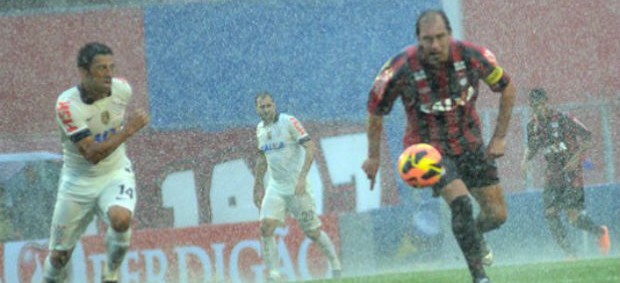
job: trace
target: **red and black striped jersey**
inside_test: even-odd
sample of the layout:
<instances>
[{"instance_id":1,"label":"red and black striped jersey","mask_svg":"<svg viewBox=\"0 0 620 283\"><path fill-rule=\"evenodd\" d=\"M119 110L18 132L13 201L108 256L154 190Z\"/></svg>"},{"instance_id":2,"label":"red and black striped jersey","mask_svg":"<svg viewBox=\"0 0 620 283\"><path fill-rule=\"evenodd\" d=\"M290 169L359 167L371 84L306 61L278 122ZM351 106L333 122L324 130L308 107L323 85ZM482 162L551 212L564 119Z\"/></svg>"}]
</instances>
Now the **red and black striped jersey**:
<instances>
[{"instance_id":1,"label":"red and black striped jersey","mask_svg":"<svg viewBox=\"0 0 620 283\"><path fill-rule=\"evenodd\" d=\"M422 142L431 144L443 154L456 157L466 151L478 149L483 143L481 124L475 105L478 96L479 80L483 81L495 92L501 92L510 83L510 78L503 69L496 64L495 57L488 49L476 46L468 42L452 41L449 59L442 68L432 68L425 62L418 46L410 46L387 62L377 77L370 92L367 106L369 113L376 115L385 115L390 112L395 101L400 97L403 103L407 117L407 125L403 142L405 147Z\"/></svg>"},{"instance_id":2,"label":"red and black striped jersey","mask_svg":"<svg viewBox=\"0 0 620 283\"><path fill-rule=\"evenodd\" d=\"M547 162L547 171L558 172L563 169L567 162L572 158L574 153L578 150L580 140L589 139L592 133L576 118L552 109L548 109L543 120L535 116L528 122L527 129L527 134L528 148L530 152L530 156L534 156L539 150L542 151Z\"/></svg>"}]
</instances>

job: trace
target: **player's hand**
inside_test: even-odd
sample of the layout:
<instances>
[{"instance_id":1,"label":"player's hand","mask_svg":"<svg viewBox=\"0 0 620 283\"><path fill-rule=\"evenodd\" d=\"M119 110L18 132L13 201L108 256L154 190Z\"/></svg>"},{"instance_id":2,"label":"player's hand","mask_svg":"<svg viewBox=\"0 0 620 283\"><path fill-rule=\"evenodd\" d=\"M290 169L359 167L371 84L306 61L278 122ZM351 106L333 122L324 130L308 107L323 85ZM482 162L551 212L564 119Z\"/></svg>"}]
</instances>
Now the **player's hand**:
<instances>
[{"instance_id":1,"label":"player's hand","mask_svg":"<svg viewBox=\"0 0 620 283\"><path fill-rule=\"evenodd\" d=\"M370 181L370 190L373 190L374 185L376 176L380 165L380 159L378 158L374 158L368 157L370 158L366 159L362 166L363 171L365 172L367 176Z\"/></svg>"},{"instance_id":2,"label":"player's hand","mask_svg":"<svg viewBox=\"0 0 620 283\"><path fill-rule=\"evenodd\" d=\"M305 187L306 181L305 183L305 179L299 179L297 183L295 189L295 194L296 196L300 196L304 195L306 191Z\"/></svg>"},{"instance_id":3,"label":"player's hand","mask_svg":"<svg viewBox=\"0 0 620 283\"><path fill-rule=\"evenodd\" d=\"M130 136L131 135L132 135L147 125L150 121L150 117L148 113L142 109L139 109L129 117L128 121L125 125L124 128Z\"/></svg>"},{"instance_id":4,"label":"player's hand","mask_svg":"<svg viewBox=\"0 0 620 283\"><path fill-rule=\"evenodd\" d=\"M264 197L264 187L260 185L254 185L253 198L254 203L256 207L260 210L263 197Z\"/></svg>"},{"instance_id":5,"label":"player's hand","mask_svg":"<svg viewBox=\"0 0 620 283\"><path fill-rule=\"evenodd\" d=\"M504 155L506 142L504 138L493 137L489 143L487 150L487 156L492 159L500 158Z\"/></svg>"}]
</instances>

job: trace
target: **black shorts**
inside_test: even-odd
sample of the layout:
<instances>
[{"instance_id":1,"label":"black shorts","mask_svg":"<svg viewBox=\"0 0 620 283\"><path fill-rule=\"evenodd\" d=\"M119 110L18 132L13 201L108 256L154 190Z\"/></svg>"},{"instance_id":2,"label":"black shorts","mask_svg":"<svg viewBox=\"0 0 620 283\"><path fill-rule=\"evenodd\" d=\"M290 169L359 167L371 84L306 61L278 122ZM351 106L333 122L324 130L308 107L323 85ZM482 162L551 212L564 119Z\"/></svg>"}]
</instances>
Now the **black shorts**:
<instances>
[{"instance_id":1,"label":"black shorts","mask_svg":"<svg viewBox=\"0 0 620 283\"><path fill-rule=\"evenodd\" d=\"M579 181L583 178L580 174L570 173L559 174L564 175L564 179L558 179L553 182L546 182L543 194L544 205L546 210L553 208L558 210L571 209L581 210L585 209L585 196L583 187Z\"/></svg>"},{"instance_id":2,"label":"black shorts","mask_svg":"<svg viewBox=\"0 0 620 283\"><path fill-rule=\"evenodd\" d=\"M457 179L461 179L465 184L469 190L498 184L499 180L497 166L495 160L487 158L485 147L480 147L478 150L465 152L464 154L458 156L448 157L442 157L442 164L445 170L445 174L437 184L433 186L434 196L438 196L440 191L448 184Z\"/></svg>"}]
</instances>

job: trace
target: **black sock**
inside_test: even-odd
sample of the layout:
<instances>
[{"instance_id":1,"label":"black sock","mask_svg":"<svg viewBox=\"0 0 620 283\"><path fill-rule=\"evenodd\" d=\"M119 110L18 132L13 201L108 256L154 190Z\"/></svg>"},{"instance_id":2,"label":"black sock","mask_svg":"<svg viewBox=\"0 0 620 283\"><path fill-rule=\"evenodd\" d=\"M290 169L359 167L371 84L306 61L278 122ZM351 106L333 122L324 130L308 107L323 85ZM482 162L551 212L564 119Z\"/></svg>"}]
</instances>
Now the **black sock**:
<instances>
[{"instance_id":1,"label":"black sock","mask_svg":"<svg viewBox=\"0 0 620 283\"><path fill-rule=\"evenodd\" d=\"M567 234L564 225L563 225L559 216L547 216L546 219L551 231L552 235L558 244L562 249L566 253L570 255L575 255L575 252L572 247L567 238Z\"/></svg>"},{"instance_id":2,"label":"black sock","mask_svg":"<svg viewBox=\"0 0 620 283\"><path fill-rule=\"evenodd\" d=\"M471 274L475 278L486 277L485 271L481 260L480 251L481 235L477 229L476 224L473 218L473 209L471 201L468 196L459 196L449 204L452 214L452 227L453 233L462 251Z\"/></svg>"},{"instance_id":3,"label":"black sock","mask_svg":"<svg viewBox=\"0 0 620 283\"><path fill-rule=\"evenodd\" d=\"M585 212L581 212L578 217L574 223L572 223L575 227L588 232L595 235L600 236L602 232L600 226L594 223Z\"/></svg>"}]
</instances>

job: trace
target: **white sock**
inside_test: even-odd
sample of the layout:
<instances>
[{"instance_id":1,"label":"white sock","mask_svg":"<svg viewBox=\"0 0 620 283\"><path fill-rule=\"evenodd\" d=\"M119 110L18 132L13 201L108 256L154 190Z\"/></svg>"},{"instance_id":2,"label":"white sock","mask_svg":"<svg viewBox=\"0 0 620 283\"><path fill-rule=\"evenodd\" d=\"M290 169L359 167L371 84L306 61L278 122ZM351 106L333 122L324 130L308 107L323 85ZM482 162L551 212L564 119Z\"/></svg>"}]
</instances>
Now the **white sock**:
<instances>
[{"instance_id":1,"label":"white sock","mask_svg":"<svg viewBox=\"0 0 620 283\"><path fill-rule=\"evenodd\" d=\"M342 269L341 264L335 250L334 246L331 240L327 234L322 230L321 229L319 237L316 242L329 260L331 265L332 270L340 270Z\"/></svg>"},{"instance_id":2,"label":"white sock","mask_svg":"<svg viewBox=\"0 0 620 283\"><path fill-rule=\"evenodd\" d=\"M269 237L261 237L262 245L263 259L266 266L270 274L279 273L278 268L278 263L279 257L278 248L275 239L274 235Z\"/></svg>"},{"instance_id":3,"label":"white sock","mask_svg":"<svg viewBox=\"0 0 620 283\"><path fill-rule=\"evenodd\" d=\"M105 266L104 275L105 280L118 280L118 270L124 258L126 253L129 249L131 236L131 229L123 233L117 233L113 228L109 227L108 228L105 241L106 243L106 256L107 261Z\"/></svg>"},{"instance_id":4,"label":"white sock","mask_svg":"<svg viewBox=\"0 0 620 283\"><path fill-rule=\"evenodd\" d=\"M56 282L61 279L61 275L63 274L64 268L58 269L51 264L50 259L50 255L48 255L45 260L44 265L44 278L53 282Z\"/></svg>"}]
</instances>

